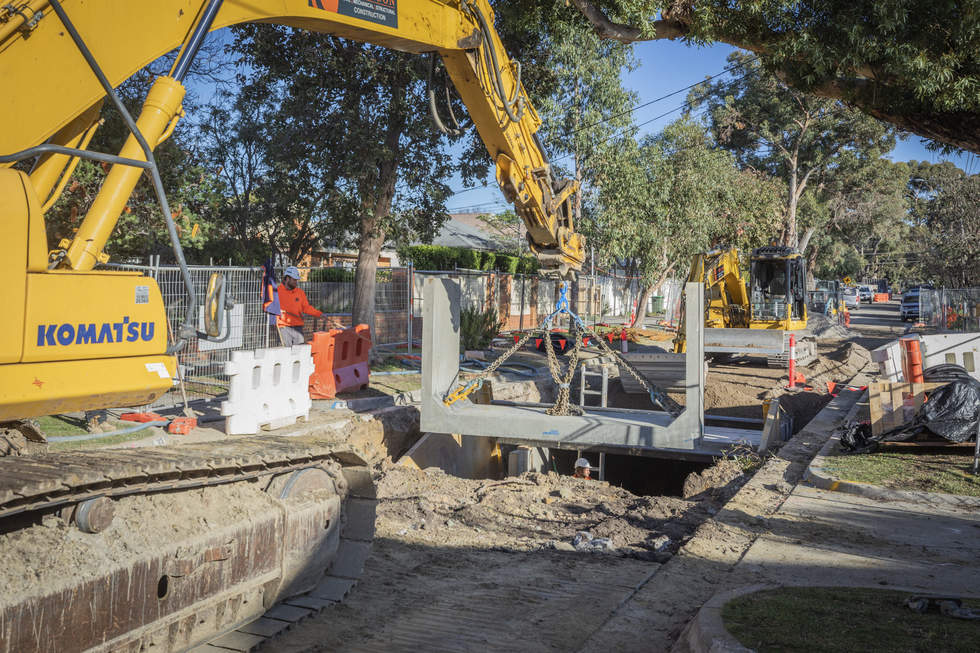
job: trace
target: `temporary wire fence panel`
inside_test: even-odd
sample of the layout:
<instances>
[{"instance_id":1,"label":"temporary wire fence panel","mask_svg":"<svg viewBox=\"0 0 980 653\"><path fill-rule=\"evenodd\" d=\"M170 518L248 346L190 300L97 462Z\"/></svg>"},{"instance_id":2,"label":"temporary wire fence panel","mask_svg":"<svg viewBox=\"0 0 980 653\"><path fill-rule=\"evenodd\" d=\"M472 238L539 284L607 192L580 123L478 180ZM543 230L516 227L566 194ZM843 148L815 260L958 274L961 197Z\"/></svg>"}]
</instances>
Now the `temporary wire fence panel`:
<instances>
[{"instance_id":1,"label":"temporary wire fence panel","mask_svg":"<svg viewBox=\"0 0 980 653\"><path fill-rule=\"evenodd\" d=\"M228 386L228 378L224 373L224 363L230 359L231 352L281 346L278 331L270 323L270 316L263 311L261 299L262 267L190 266L189 270L198 302L197 330L203 331L203 303L209 278L215 272L224 274L226 296L230 297L234 305L230 318L230 328L225 331L226 317L221 317L222 335L216 339L191 338L177 357L189 399L224 394ZM405 344L410 338L409 311L410 307L409 268L381 268L377 273L374 327L371 340L377 344ZM351 326L354 291L354 281L316 281L318 268L302 268L300 283L311 305L325 312L324 319L314 319L308 315L304 321L304 334L309 340L316 329ZM171 340L175 331L184 320L189 300L180 270L177 266L152 266L118 265L111 267L138 271L156 279L163 297ZM176 390L161 400L167 404L176 403L180 393ZM281 281L283 268L277 268L277 278Z\"/></svg>"},{"instance_id":2,"label":"temporary wire fence panel","mask_svg":"<svg viewBox=\"0 0 980 653\"><path fill-rule=\"evenodd\" d=\"M961 288L957 289L943 288L933 290L924 288L919 292L919 320L924 323L940 331L954 331L959 332L980 331L980 288Z\"/></svg>"}]
</instances>

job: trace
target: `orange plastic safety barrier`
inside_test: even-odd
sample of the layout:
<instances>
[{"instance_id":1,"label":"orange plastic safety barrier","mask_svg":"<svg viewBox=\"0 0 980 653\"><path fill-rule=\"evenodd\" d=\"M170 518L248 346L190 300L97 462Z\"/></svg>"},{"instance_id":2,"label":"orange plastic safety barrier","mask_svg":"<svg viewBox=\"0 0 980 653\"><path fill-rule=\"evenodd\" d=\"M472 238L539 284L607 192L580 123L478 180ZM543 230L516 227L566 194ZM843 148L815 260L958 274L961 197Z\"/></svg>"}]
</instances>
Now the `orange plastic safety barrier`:
<instances>
[{"instance_id":1,"label":"orange plastic safety barrier","mask_svg":"<svg viewBox=\"0 0 980 653\"><path fill-rule=\"evenodd\" d=\"M347 329L335 329L325 332L314 332L312 340L312 354L314 365L314 371L310 378L310 396L314 399L333 399L337 393L366 387L369 382L368 356L371 348L370 327L364 323Z\"/></svg>"},{"instance_id":2,"label":"orange plastic safety barrier","mask_svg":"<svg viewBox=\"0 0 980 653\"><path fill-rule=\"evenodd\" d=\"M889 293L875 293L873 296L873 302L878 303L889 302Z\"/></svg>"}]
</instances>

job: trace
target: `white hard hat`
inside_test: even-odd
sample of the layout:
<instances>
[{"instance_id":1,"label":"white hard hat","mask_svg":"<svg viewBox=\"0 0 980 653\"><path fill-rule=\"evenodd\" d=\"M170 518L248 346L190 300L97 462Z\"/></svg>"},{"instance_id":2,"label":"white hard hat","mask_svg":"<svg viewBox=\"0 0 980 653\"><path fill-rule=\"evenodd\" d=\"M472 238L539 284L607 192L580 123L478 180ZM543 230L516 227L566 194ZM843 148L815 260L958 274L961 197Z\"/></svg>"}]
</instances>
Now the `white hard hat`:
<instances>
[{"instance_id":1,"label":"white hard hat","mask_svg":"<svg viewBox=\"0 0 980 653\"><path fill-rule=\"evenodd\" d=\"M584 458L580 458L575 461L575 468L582 468L580 467L588 468L592 468L588 460Z\"/></svg>"},{"instance_id":2,"label":"white hard hat","mask_svg":"<svg viewBox=\"0 0 980 653\"><path fill-rule=\"evenodd\" d=\"M284 272L284 276L293 278L299 281L300 277L300 274L298 270L295 266L288 266Z\"/></svg>"}]
</instances>

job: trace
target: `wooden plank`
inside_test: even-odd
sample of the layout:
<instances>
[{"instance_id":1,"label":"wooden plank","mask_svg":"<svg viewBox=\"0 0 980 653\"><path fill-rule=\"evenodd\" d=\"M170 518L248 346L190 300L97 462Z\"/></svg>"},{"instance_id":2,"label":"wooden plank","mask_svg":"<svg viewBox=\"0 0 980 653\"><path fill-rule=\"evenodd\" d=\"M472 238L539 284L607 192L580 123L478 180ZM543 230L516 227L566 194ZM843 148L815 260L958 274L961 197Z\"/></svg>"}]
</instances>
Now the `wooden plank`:
<instances>
[{"instance_id":1,"label":"wooden plank","mask_svg":"<svg viewBox=\"0 0 980 653\"><path fill-rule=\"evenodd\" d=\"M872 435L879 435L884 431L883 427L882 388L882 383L871 383L869 386L869 414L871 425Z\"/></svg>"},{"instance_id":2,"label":"wooden plank","mask_svg":"<svg viewBox=\"0 0 980 653\"><path fill-rule=\"evenodd\" d=\"M779 414L780 409L778 397L770 401L767 413L765 419L758 449L758 453L763 454L767 452L772 442L777 438L780 431L779 425L780 421Z\"/></svg>"},{"instance_id":3,"label":"wooden plank","mask_svg":"<svg viewBox=\"0 0 980 653\"><path fill-rule=\"evenodd\" d=\"M879 450L901 449L910 452L924 452L927 450L941 450L964 455L971 456L975 447L975 442L963 442L957 443L944 440L930 440L926 441L884 442L880 442Z\"/></svg>"},{"instance_id":4,"label":"wooden plank","mask_svg":"<svg viewBox=\"0 0 980 653\"><path fill-rule=\"evenodd\" d=\"M925 402L928 394L945 383L932 383L878 382L869 384L869 414L873 435L879 435L888 430L902 426L907 422L905 413L904 404L905 395L911 394L914 410L916 414Z\"/></svg>"}]
</instances>

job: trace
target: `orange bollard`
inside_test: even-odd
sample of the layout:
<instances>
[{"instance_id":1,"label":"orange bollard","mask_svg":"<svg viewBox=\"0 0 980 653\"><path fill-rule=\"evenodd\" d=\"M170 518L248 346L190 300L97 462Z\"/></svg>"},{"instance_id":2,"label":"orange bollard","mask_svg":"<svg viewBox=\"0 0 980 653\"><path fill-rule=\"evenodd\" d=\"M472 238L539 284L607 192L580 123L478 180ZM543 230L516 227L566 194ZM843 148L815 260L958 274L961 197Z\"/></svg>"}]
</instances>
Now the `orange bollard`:
<instances>
[{"instance_id":1,"label":"orange bollard","mask_svg":"<svg viewBox=\"0 0 980 653\"><path fill-rule=\"evenodd\" d=\"M924 383L921 349L918 338L901 338L903 371L907 382L914 383Z\"/></svg>"},{"instance_id":2,"label":"orange bollard","mask_svg":"<svg viewBox=\"0 0 980 653\"><path fill-rule=\"evenodd\" d=\"M794 334L790 334L789 343L789 351L788 370L789 382L788 387L792 389L795 385L796 380L795 363L796 343Z\"/></svg>"}]
</instances>

